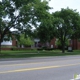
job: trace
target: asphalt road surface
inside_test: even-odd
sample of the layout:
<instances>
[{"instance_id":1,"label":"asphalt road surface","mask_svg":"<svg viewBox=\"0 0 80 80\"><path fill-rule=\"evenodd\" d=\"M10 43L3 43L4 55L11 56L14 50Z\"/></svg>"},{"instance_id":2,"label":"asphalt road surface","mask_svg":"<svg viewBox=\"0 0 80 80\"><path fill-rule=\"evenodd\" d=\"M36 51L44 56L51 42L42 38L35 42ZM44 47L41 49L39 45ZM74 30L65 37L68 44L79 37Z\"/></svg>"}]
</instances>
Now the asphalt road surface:
<instances>
[{"instance_id":1,"label":"asphalt road surface","mask_svg":"<svg viewBox=\"0 0 80 80\"><path fill-rule=\"evenodd\" d=\"M61 56L57 57L46 57L32 58L16 59L0 59L0 80L74 80L73 77L74 79L74 75L76 75L76 74L80 76L80 56ZM75 80L80 80L79 76L78 79Z\"/></svg>"}]
</instances>

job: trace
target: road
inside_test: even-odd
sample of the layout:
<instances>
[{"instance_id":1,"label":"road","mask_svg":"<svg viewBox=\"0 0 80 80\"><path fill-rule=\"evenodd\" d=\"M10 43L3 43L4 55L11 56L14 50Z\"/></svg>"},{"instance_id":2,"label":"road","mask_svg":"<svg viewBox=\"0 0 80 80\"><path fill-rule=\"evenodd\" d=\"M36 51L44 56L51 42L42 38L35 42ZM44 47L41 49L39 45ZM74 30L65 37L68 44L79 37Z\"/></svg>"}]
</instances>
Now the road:
<instances>
[{"instance_id":1,"label":"road","mask_svg":"<svg viewBox=\"0 0 80 80\"><path fill-rule=\"evenodd\" d=\"M16 59L0 59L0 80L69 80L73 79L73 75L77 74L78 76L80 73L80 56L61 56L57 57L57 56L55 57L42 57L36 58L38 57L32 58ZM79 78L78 80L80 80Z\"/></svg>"}]
</instances>

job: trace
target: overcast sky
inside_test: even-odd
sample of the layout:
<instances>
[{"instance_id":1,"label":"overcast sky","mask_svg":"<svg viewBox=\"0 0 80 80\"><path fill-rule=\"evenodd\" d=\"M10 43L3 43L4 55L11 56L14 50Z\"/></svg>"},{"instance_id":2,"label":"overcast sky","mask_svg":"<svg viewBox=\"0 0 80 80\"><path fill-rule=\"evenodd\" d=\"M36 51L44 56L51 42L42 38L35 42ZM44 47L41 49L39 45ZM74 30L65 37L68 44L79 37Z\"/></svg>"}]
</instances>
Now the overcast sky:
<instances>
[{"instance_id":1,"label":"overcast sky","mask_svg":"<svg viewBox=\"0 0 80 80\"><path fill-rule=\"evenodd\" d=\"M69 7L71 9L77 9L77 10L80 14L80 0L52 0L49 2L49 6L54 7L52 8L54 9L49 12L54 12L58 10L61 10L61 8L65 8Z\"/></svg>"}]
</instances>

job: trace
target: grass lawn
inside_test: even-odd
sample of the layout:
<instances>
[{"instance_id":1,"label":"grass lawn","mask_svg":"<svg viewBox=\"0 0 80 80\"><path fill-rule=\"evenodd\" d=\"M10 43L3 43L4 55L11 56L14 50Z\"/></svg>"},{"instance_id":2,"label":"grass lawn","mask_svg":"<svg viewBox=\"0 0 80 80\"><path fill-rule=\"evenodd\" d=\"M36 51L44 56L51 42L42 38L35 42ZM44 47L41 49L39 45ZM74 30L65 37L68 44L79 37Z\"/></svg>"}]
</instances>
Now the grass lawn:
<instances>
[{"instance_id":1,"label":"grass lawn","mask_svg":"<svg viewBox=\"0 0 80 80\"><path fill-rule=\"evenodd\" d=\"M67 52L67 51L64 53L63 53L59 50L43 51L45 50L42 51L32 50L25 50L21 51L23 50L19 51L9 51L5 50L7 51L1 51L0 56L0 58L20 58L33 57L38 57L51 56L60 56L73 55L80 55L80 50L75 50L72 52Z\"/></svg>"}]
</instances>

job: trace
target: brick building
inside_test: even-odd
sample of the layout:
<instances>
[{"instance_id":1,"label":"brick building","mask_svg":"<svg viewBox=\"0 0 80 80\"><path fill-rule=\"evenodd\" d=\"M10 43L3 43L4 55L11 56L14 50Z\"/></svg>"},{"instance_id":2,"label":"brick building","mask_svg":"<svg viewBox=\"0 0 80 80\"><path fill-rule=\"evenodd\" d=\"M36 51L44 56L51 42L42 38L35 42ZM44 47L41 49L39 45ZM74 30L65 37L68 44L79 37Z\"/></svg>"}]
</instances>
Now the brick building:
<instances>
[{"instance_id":1,"label":"brick building","mask_svg":"<svg viewBox=\"0 0 80 80\"><path fill-rule=\"evenodd\" d=\"M9 42L8 40L3 40L3 42L1 44L1 49L4 50L9 50L13 47L16 47L17 46L17 42L14 36L12 36L13 38L13 40L10 38ZM6 38L7 38L7 36L3 37Z\"/></svg>"},{"instance_id":2,"label":"brick building","mask_svg":"<svg viewBox=\"0 0 80 80\"><path fill-rule=\"evenodd\" d=\"M71 47L73 48L71 49L76 49L76 50L80 49L80 41L76 39L72 39L74 40L70 40L69 45ZM57 38L55 38L51 40L50 45L50 46L53 45L53 48L58 48L55 43L56 39Z\"/></svg>"},{"instance_id":3,"label":"brick building","mask_svg":"<svg viewBox=\"0 0 80 80\"><path fill-rule=\"evenodd\" d=\"M76 39L73 39L71 43L72 48L75 49L80 49L80 41Z\"/></svg>"},{"instance_id":4,"label":"brick building","mask_svg":"<svg viewBox=\"0 0 80 80\"><path fill-rule=\"evenodd\" d=\"M3 41L1 44L2 46L7 46L9 48L13 47L17 47L17 43L16 39L12 39L14 40L7 41ZM80 49L80 42L76 39L72 39L74 40L70 40L70 45L69 46L73 48L71 49L77 49L75 50ZM54 40L53 38L49 44L49 47L52 48L56 48L57 50L58 46L56 46L55 41L56 43L56 38L54 38ZM34 44L34 47L39 47L38 46L38 42L37 41L37 46ZM34 39L34 43L36 43L35 41ZM6 47L4 48L7 49ZM40 45L40 42L39 43Z\"/></svg>"}]
</instances>

